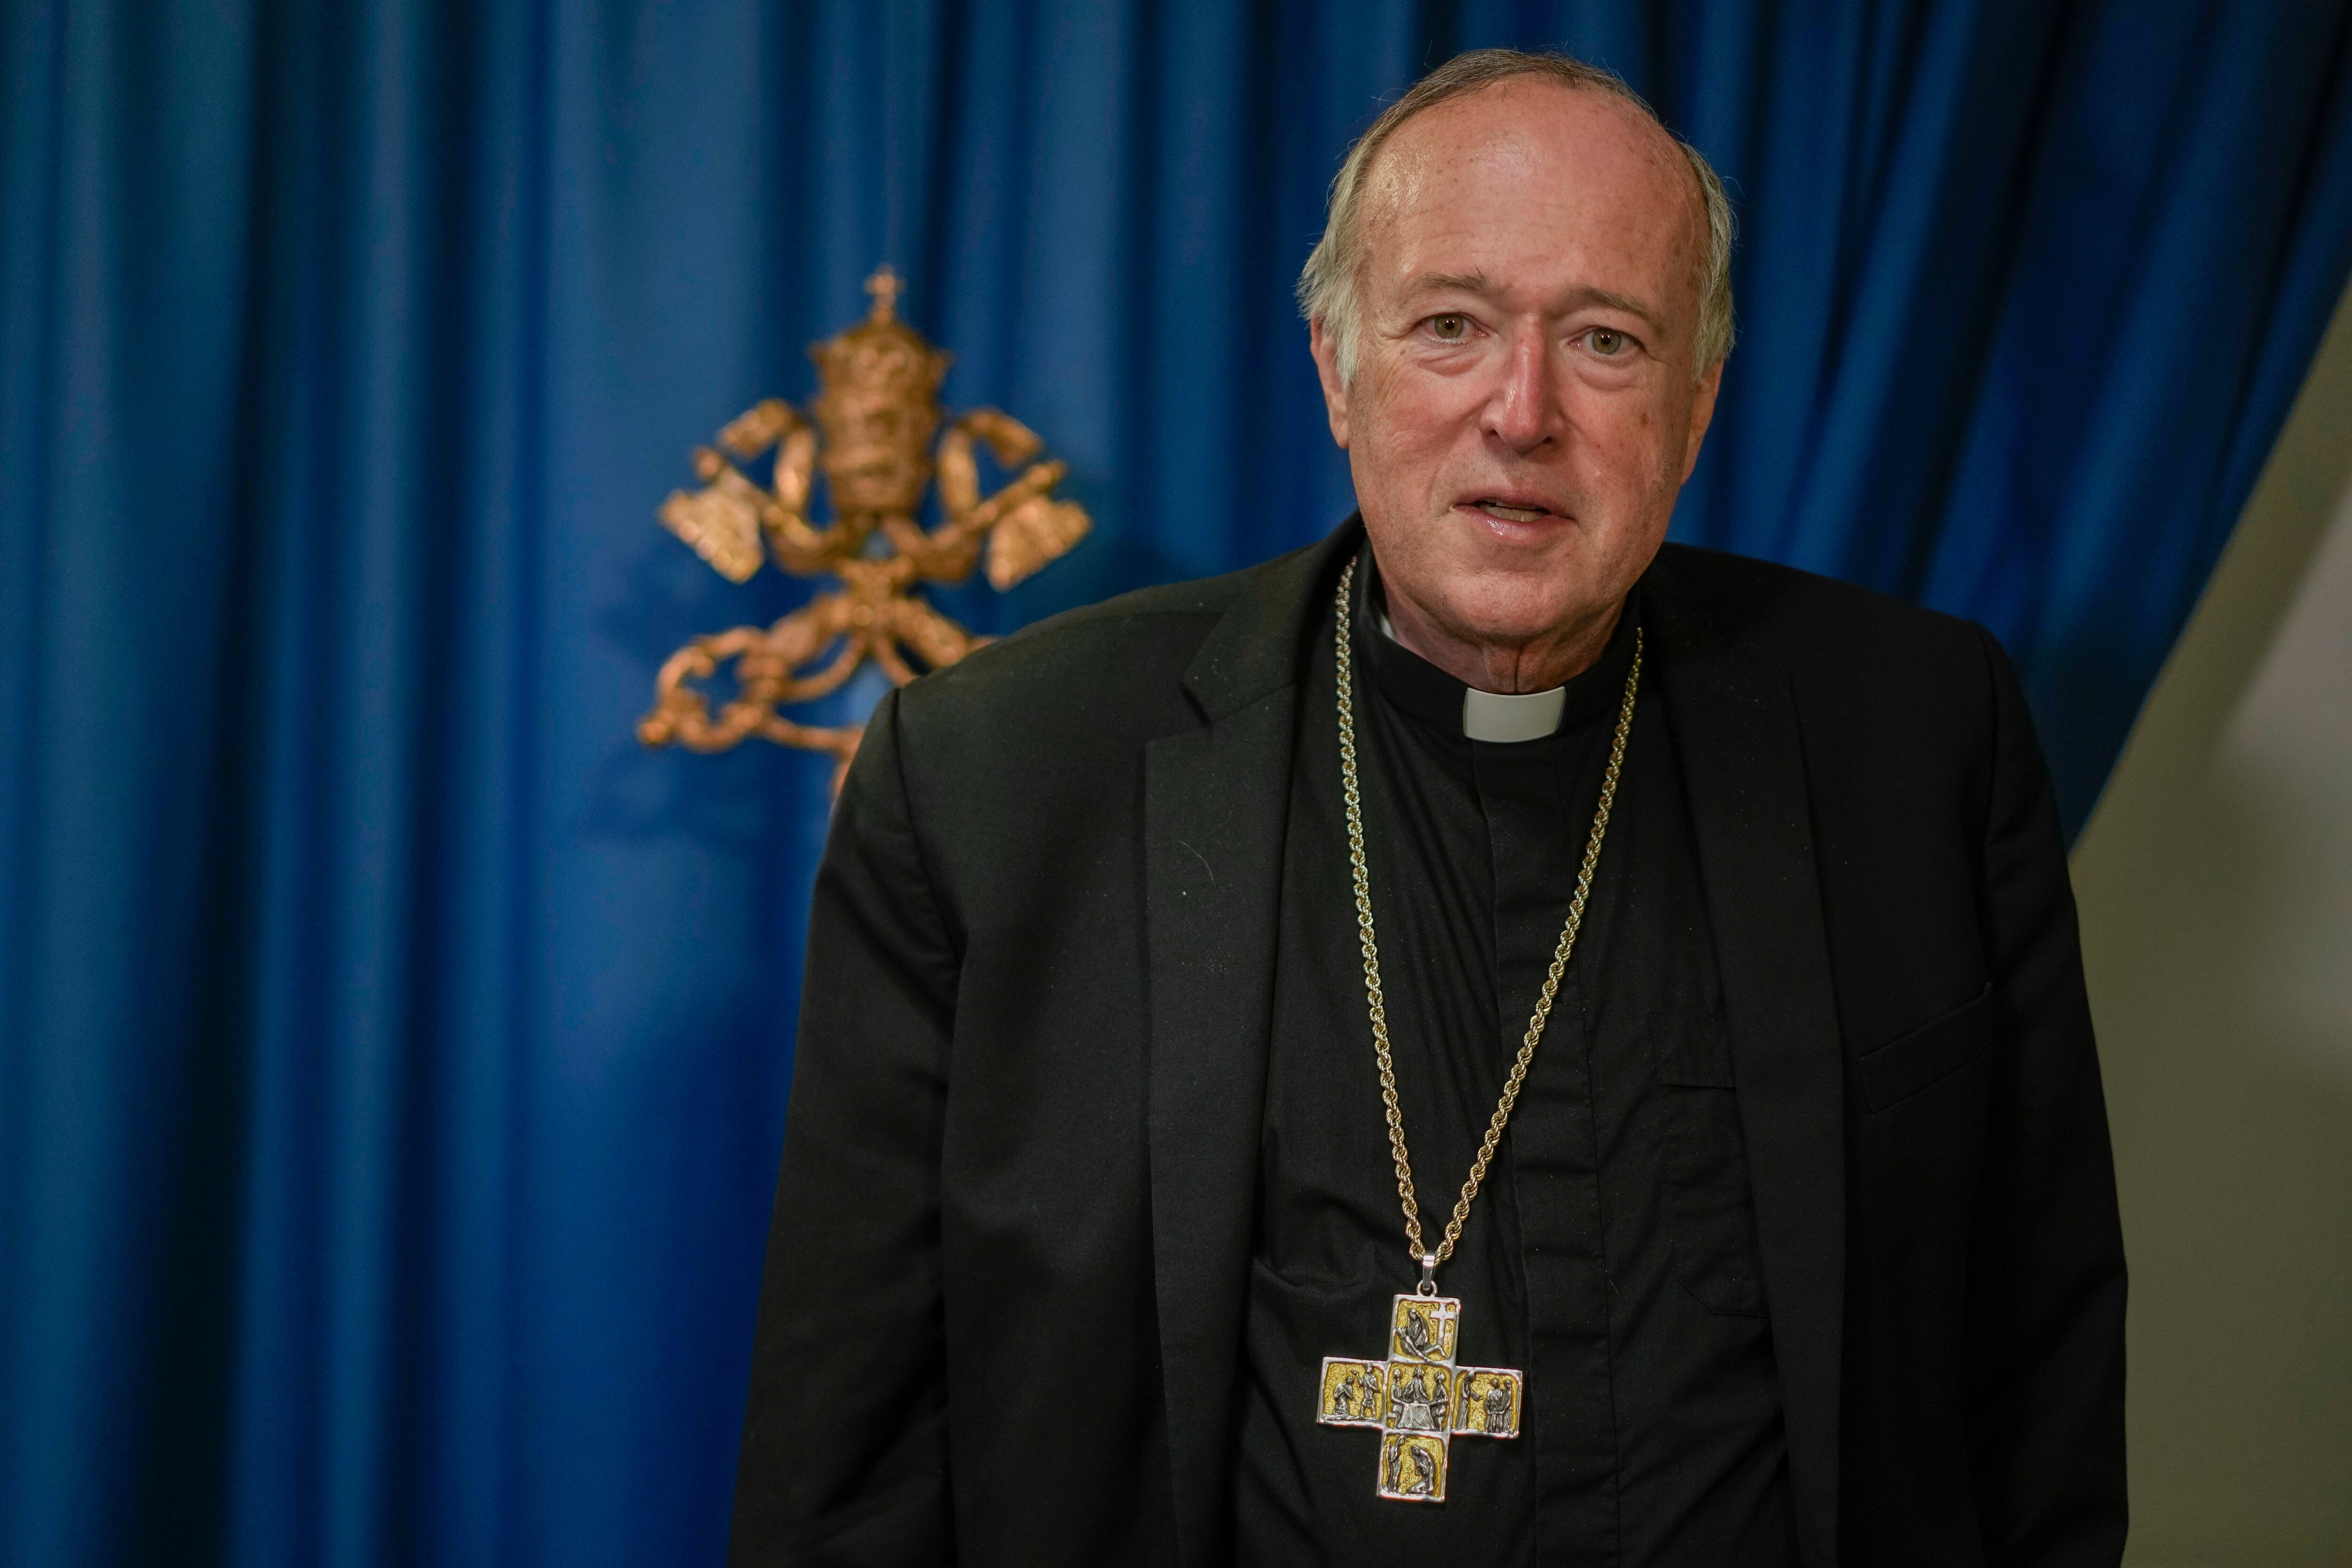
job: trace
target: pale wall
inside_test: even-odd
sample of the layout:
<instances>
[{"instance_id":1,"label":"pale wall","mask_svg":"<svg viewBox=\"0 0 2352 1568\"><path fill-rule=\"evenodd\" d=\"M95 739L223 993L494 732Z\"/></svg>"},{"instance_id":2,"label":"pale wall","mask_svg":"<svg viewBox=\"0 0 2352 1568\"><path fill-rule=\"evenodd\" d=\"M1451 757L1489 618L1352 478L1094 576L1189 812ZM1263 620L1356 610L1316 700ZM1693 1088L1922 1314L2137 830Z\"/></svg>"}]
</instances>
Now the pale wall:
<instances>
[{"instance_id":1,"label":"pale wall","mask_svg":"<svg viewBox=\"0 0 2352 1568\"><path fill-rule=\"evenodd\" d=\"M2074 872L2116 1151L2131 1280L2129 1400L2135 1565L2352 1565L2352 295L2347 295L2276 451L2074 856Z\"/></svg>"}]
</instances>

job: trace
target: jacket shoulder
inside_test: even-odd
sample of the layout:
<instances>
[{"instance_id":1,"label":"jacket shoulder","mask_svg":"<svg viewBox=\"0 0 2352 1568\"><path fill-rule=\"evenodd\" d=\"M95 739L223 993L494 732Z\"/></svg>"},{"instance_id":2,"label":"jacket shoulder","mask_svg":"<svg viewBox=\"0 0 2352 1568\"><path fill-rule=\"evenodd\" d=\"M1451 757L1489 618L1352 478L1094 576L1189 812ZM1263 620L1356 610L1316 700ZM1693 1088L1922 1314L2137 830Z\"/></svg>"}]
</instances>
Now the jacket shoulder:
<instances>
[{"instance_id":1,"label":"jacket shoulder","mask_svg":"<svg viewBox=\"0 0 2352 1568\"><path fill-rule=\"evenodd\" d=\"M1875 590L1779 563L1697 546L1670 543L1662 549L1647 580L1662 605L1691 641L1740 650L1798 673L1819 675L1843 668L1885 680L1959 674L1980 687L1988 654L2000 657L1990 634L1972 621L1916 605Z\"/></svg>"},{"instance_id":2,"label":"jacket shoulder","mask_svg":"<svg viewBox=\"0 0 2352 1568\"><path fill-rule=\"evenodd\" d=\"M1137 590L1041 620L916 680L899 693L898 721L912 749L928 752L1068 748L1129 747L1201 721L1183 687L1187 671L1221 620L1296 563L1297 552L1234 573Z\"/></svg>"}]
</instances>

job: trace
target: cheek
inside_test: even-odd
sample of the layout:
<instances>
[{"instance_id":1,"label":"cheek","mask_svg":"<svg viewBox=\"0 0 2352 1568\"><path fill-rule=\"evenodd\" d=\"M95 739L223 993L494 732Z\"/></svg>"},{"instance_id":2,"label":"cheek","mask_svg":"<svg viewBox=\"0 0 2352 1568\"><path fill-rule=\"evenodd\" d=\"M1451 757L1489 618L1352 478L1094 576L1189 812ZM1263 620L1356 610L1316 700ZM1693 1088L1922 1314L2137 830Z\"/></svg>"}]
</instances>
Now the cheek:
<instances>
[{"instance_id":1,"label":"cheek","mask_svg":"<svg viewBox=\"0 0 2352 1568\"><path fill-rule=\"evenodd\" d=\"M1435 375L1391 363L1370 377L1366 407L1369 426L1385 434L1397 453L1423 453L1445 448L1465 425L1474 425L1482 404L1478 388L1466 377Z\"/></svg>"},{"instance_id":2,"label":"cheek","mask_svg":"<svg viewBox=\"0 0 2352 1568\"><path fill-rule=\"evenodd\" d=\"M1591 476L1605 485L1612 475L1620 486L1630 479L1644 489L1678 480L1683 442L1675 428L1675 411L1656 398L1619 391L1612 393L1589 391L1575 424L1585 436L1592 458Z\"/></svg>"}]
</instances>

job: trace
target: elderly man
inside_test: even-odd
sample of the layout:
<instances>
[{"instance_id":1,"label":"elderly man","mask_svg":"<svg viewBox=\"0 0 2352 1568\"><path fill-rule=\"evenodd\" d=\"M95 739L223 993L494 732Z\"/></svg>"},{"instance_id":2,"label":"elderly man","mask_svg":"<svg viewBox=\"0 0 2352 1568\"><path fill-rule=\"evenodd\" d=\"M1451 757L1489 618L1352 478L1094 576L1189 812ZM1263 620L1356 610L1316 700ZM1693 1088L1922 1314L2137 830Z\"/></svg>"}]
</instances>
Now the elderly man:
<instances>
[{"instance_id":1,"label":"elderly man","mask_svg":"<svg viewBox=\"0 0 2352 1568\"><path fill-rule=\"evenodd\" d=\"M1045 623L885 700L848 780L817 889L798 1058L761 1317L732 1541L737 1563L2113 1564L2121 1553L2123 1265L2105 1121L2061 841L2025 707L2001 651L1980 629L1798 573L1662 542L1706 427L1731 333L1728 211L1716 177L1614 79L1564 58L1482 51L1441 67L1381 117L1349 154L1301 288L1334 436L1349 453L1361 513L1321 545L1223 579L1140 593ZM1459 1389L1503 1390L1484 1416Z\"/></svg>"}]
</instances>

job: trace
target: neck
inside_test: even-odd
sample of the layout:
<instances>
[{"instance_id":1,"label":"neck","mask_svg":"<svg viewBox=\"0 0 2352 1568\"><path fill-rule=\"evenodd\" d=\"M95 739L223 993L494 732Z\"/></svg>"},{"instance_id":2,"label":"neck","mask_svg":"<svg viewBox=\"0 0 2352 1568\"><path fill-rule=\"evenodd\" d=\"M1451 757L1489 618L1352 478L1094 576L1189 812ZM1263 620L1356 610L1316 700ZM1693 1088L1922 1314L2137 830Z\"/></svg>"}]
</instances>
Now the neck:
<instances>
[{"instance_id":1,"label":"neck","mask_svg":"<svg viewBox=\"0 0 2352 1568\"><path fill-rule=\"evenodd\" d=\"M1385 585L1390 625L1397 640L1414 654L1476 689L1509 695L1546 690L1566 684L1597 662L1608 645L1624 605L1622 596L1534 637L1517 640L1486 638L1455 632L1391 585Z\"/></svg>"}]
</instances>

